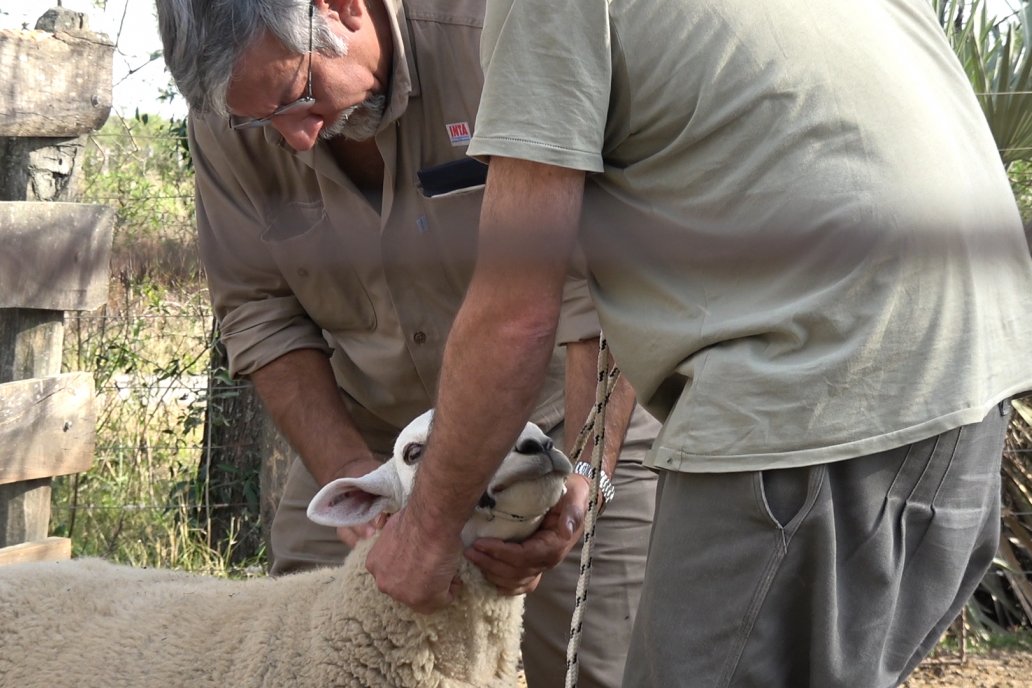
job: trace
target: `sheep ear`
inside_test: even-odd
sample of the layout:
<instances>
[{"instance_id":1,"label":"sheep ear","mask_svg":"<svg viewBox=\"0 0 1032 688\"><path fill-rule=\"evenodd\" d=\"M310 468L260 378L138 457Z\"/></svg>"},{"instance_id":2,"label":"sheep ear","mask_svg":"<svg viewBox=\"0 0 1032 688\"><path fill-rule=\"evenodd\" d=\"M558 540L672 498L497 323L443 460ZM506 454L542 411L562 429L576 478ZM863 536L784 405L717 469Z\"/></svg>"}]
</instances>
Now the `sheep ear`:
<instances>
[{"instance_id":1,"label":"sheep ear","mask_svg":"<svg viewBox=\"0 0 1032 688\"><path fill-rule=\"evenodd\" d=\"M394 467L390 462L361 477L337 479L323 487L310 502L307 511L308 518L318 524L334 527L359 525L370 521L382 512L392 513L401 509L403 498L401 482Z\"/></svg>"}]
</instances>

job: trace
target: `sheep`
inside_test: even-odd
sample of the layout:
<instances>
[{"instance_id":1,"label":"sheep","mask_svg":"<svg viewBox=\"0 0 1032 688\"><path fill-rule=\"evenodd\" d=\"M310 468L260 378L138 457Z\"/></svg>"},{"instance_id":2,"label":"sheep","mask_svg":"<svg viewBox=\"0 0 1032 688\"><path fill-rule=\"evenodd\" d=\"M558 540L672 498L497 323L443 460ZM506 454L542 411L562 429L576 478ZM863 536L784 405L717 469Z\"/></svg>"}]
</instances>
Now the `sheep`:
<instances>
[{"instance_id":1,"label":"sheep","mask_svg":"<svg viewBox=\"0 0 1032 688\"><path fill-rule=\"evenodd\" d=\"M460 569L461 585L454 603L431 615L418 614L381 593L364 566L373 539L360 543L341 566L277 578L233 581L173 571L138 569L90 559L0 567L0 688L209 687L213 688L337 686L410 688L507 687L515 685L523 606L522 597L503 596L464 558ZM490 483L461 536L466 546L478 537L526 538L561 495L572 465L536 425L528 424ZM409 495L433 411L414 420L398 437L392 459L361 478L337 480L322 488L307 510L311 519L329 526L354 525L400 509Z\"/></svg>"}]
</instances>

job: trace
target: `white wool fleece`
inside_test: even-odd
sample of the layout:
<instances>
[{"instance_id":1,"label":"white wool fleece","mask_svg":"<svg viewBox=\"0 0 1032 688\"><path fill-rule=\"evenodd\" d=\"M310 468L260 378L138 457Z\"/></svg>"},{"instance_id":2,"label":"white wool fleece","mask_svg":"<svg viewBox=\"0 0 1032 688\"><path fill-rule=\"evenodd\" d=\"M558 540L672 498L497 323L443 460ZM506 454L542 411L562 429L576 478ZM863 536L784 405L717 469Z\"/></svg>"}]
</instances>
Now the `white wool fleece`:
<instances>
[{"instance_id":1,"label":"white wool fleece","mask_svg":"<svg viewBox=\"0 0 1032 688\"><path fill-rule=\"evenodd\" d=\"M184 573L130 568L93 560L9 566L0 577L0 686L15 688L246 688L250 687L457 688L509 688L515 685L524 598L501 596L468 561L463 560L457 603L431 615L420 615L379 592L363 564L372 540L361 543L340 569L327 569L272 579L231 581Z\"/></svg>"},{"instance_id":2,"label":"white wool fleece","mask_svg":"<svg viewBox=\"0 0 1032 688\"><path fill-rule=\"evenodd\" d=\"M172 571L137 569L90 559L0 567L0 688L331 688L508 688L515 686L524 598L502 597L473 564L462 558L459 573L462 583L452 604L430 615L420 615L380 592L364 565L372 539L360 543L341 566L278 578L234 581ZM496 473L463 533L467 537L526 538L559 497L572 466L540 429L529 423ZM429 412L414 420L399 436L392 459L366 476L336 480L323 488L312 501L309 512L313 519L328 526L353 525L401 508L411 490L433 417Z\"/></svg>"}]
</instances>

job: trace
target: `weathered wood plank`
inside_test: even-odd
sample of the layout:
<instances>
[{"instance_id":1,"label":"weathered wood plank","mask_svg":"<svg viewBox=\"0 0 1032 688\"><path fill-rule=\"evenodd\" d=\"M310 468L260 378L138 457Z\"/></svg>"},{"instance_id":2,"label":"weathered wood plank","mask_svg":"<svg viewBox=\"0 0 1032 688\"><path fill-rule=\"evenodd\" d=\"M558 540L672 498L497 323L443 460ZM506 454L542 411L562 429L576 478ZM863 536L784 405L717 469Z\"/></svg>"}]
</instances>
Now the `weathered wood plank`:
<instances>
[{"instance_id":1,"label":"weathered wood plank","mask_svg":"<svg viewBox=\"0 0 1032 688\"><path fill-rule=\"evenodd\" d=\"M36 378L50 377L61 373L64 331L64 311L16 309L0 308L0 383Z\"/></svg>"},{"instance_id":2,"label":"weathered wood plank","mask_svg":"<svg viewBox=\"0 0 1032 688\"><path fill-rule=\"evenodd\" d=\"M49 525L51 513L51 478L31 481L5 484L0 484L0 547L43 540L49 533Z\"/></svg>"},{"instance_id":3,"label":"weathered wood plank","mask_svg":"<svg viewBox=\"0 0 1032 688\"><path fill-rule=\"evenodd\" d=\"M26 481L86 471L92 463L95 440L96 409L93 377L88 373L68 373L55 377L12 382L0 385L0 484Z\"/></svg>"},{"instance_id":4,"label":"weathered wood plank","mask_svg":"<svg viewBox=\"0 0 1032 688\"><path fill-rule=\"evenodd\" d=\"M1 30L0 35L0 136L21 137L70 137L99 129L107 119L112 106L112 63L114 46L106 35L80 30L71 30L55 32Z\"/></svg>"},{"instance_id":5,"label":"weathered wood plank","mask_svg":"<svg viewBox=\"0 0 1032 688\"><path fill-rule=\"evenodd\" d=\"M51 537L39 542L26 543L0 549L0 566L33 562L66 560L71 558L71 540L64 538Z\"/></svg>"},{"instance_id":6,"label":"weathered wood plank","mask_svg":"<svg viewBox=\"0 0 1032 688\"><path fill-rule=\"evenodd\" d=\"M69 138L12 137L0 137L0 201L44 201L56 202L76 200L80 194L82 183L82 166L86 136Z\"/></svg>"},{"instance_id":7,"label":"weathered wood plank","mask_svg":"<svg viewBox=\"0 0 1032 688\"><path fill-rule=\"evenodd\" d=\"M106 206L65 203L25 202L0 202L0 290L0 308L22 308L60 311L73 310L91 310L106 304L113 224L113 211Z\"/></svg>"}]
</instances>

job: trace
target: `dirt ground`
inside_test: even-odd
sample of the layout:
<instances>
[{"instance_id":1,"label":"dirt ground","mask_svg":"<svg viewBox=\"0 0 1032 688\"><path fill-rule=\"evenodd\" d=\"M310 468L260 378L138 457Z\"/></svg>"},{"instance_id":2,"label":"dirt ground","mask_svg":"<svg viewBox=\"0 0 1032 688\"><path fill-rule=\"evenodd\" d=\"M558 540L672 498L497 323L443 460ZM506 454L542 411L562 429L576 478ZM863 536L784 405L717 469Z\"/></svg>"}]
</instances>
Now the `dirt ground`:
<instances>
[{"instance_id":1,"label":"dirt ground","mask_svg":"<svg viewBox=\"0 0 1032 688\"><path fill-rule=\"evenodd\" d=\"M904 685L904 688L1032 688L1032 653L1016 651L992 651L985 654L968 655L967 660L963 665L955 662L947 663L940 659L928 659Z\"/></svg>"},{"instance_id":2,"label":"dirt ground","mask_svg":"<svg viewBox=\"0 0 1032 688\"><path fill-rule=\"evenodd\" d=\"M1013 651L993 651L985 654L969 654L964 664L959 664L955 658L947 659L931 659L925 662L903 686L903 688L1032 688L1032 653ZM519 688L527 688L521 673L519 684Z\"/></svg>"}]
</instances>

